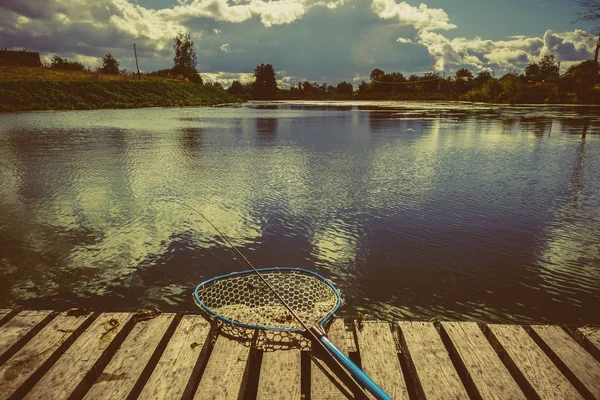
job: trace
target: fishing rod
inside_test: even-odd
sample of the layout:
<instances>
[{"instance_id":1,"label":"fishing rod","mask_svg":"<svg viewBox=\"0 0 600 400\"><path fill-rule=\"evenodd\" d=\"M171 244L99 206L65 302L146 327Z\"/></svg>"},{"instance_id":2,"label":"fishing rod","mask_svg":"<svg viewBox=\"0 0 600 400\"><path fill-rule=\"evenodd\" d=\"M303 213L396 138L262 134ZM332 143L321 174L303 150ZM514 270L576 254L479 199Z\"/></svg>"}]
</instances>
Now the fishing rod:
<instances>
[{"instance_id":1,"label":"fishing rod","mask_svg":"<svg viewBox=\"0 0 600 400\"><path fill-rule=\"evenodd\" d=\"M290 313L298 323L302 326L304 330L310 337L313 343L318 343L322 349L336 364L344 373L360 393L367 399L372 399L372 397L363 386L357 380L349 368L357 369L364 375L360 369L353 364L349 366L345 366L336 356L333 351L324 344L319 337L327 336L320 326L308 327L306 324L288 304L272 285L244 255L205 215L196 209L183 202L178 203L190 209L198 214L209 223L214 230L220 235L231 248L252 270L259 278L265 286L266 285L279 301ZM372 381L371 382L374 388L369 388L370 391L374 391L377 399L392 399ZM339 352L334 345L333 348Z\"/></svg>"}]
</instances>

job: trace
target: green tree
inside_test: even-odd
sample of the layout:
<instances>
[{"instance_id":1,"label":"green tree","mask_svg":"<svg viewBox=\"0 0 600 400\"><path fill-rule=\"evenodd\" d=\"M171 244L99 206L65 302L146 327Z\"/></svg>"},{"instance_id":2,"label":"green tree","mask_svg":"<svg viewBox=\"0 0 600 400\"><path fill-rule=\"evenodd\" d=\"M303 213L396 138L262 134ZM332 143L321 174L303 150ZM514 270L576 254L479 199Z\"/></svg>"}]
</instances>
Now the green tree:
<instances>
[{"instance_id":1,"label":"green tree","mask_svg":"<svg viewBox=\"0 0 600 400\"><path fill-rule=\"evenodd\" d=\"M236 80L234 80L231 85L228 89L228 92L232 94L239 94L243 92L244 90L244 88L240 81Z\"/></svg>"},{"instance_id":2,"label":"green tree","mask_svg":"<svg viewBox=\"0 0 600 400\"><path fill-rule=\"evenodd\" d=\"M358 93L360 94L364 94L368 91L369 87L369 86L365 81L361 81L361 82L358 86Z\"/></svg>"},{"instance_id":3,"label":"green tree","mask_svg":"<svg viewBox=\"0 0 600 400\"><path fill-rule=\"evenodd\" d=\"M106 53L104 57L103 58L103 63L100 72L107 74L119 74L119 67L120 63L110 54L112 53Z\"/></svg>"},{"instance_id":4,"label":"green tree","mask_svg":"<svg viewBox=\"0 0 600 400\"><path fill-rule=\"evenodd\" d=\"M353 85L350 83L344 81L337 84L336 88L336 92L340 95L345 96L352 96L353 90Z\"/></svg>"},{"instance_id":5,"label":"green tree","mask_svg":"<svg viewBox=\"0 0 600 400\"><path fill-rule=\"evenodd\" d=\"M370 75L370 79L373 81L374 80L376 80L382 76L386 74L385 73L383 70L376 68L377 69L373 69Z\"/></svg>"},{"instance_id":6,"label":"green tree","mask_svg":"<svg viewBox=\"0 0 600 400\"><path fill-rule=\"evenodd\" d=\"M183 75L193 82L202 83L202 81L196 69L197 63L197 57L193 42L189 33L179 33L174 39L173 48L175 51L174 62L174 66L172 69L172 73L176 75Z\"/></svg>"},{"instance_id":7,"label":"green tree","mask_svg":"<svg viewBox=\"0 0 600 400\"><path fill-rule=\"evenodd\" d=\"M472 72L465 68L462 68L456 71L456 77L460 79L458 80L469 81L473 80L473 76Z\"/></svg>"},{"instance_id":8,"label":"green tree","mask_svg":"<svg viewBox=\"0 0 600 400\"><path fill-rule=\"evenodd\" d=\"M85 67L82 63L73 61L69 61L68 59L59 57L60 56L56 55L51 59L50 68L54 69L58 69L72 71L84 71Z\"/></svg>"},{"instance_id":9,"label":"green tree","mask_svg":"<svg viewBox=\"0 0 600 400\"><path fill-rule=\"evenodd\" d=\"M272 65L270 64L259 64L254 70L255 81L252 86L253 97L257 99L272 99L276 98L277 90L276 74Z\"/></svg>"},{"instance_id":10,"label":"green tree","mask_svg":"<svg viewBox=\"0 0 600 400\"><path fill-rule=\"evenodd\" d=\"M477 76L474 80L479 87L480 87L494 79L492 73L488 70L483 70L479 72Z\"/></svg>"},{"instance_id":11,"label":"green tree","mask_svg":"<svg viewBox=\"0 0 600 400\"><path fill-rule=\"evenodd\" d=\"M536 63L530 63L525 69L525 74L526 78L530 81L537 81L538 78L540 73L540 68L538 64Z\"/></svg>"},{"instance_id":12,"label":"green tree","mask_svg":"<svg viewBox=\"0 0 600 400\"><path fill-rule=\"evenodd\" d=\"M530 64L526 67L525 72L527 79L536 82L549 81L553 81L559 78L559 68L555 61L555 55L546 55L540 59L539 63Z\"/></svg>"}]
</instances>

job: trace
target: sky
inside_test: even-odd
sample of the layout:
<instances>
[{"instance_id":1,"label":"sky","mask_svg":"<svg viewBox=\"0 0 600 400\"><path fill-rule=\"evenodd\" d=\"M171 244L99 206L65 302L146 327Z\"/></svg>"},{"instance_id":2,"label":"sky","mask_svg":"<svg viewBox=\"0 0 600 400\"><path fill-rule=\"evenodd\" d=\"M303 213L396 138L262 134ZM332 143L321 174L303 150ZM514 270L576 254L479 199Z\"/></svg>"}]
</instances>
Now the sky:
<instances>
[{"instance_id":1,"label":"sky","mask_svg":"<svg viewBox=\"0 0 600 400\"><path fill-rule=\"evenodd\" d=\"M356 85L362 80L368 81L370 72L375 68L407 75L433 71L448 75L460 68L467 68L476 73L483 69L491 69L497 77L509 72L522 72L525 66L548 54L554 54L563 72L569 65L591 58L595 41L585 36L587 26L577 22L577 4L569 0L428 0L424 1L372 0L0 0L0 47L40 52L45 61L56 54L92 67L99 66L104 53L110 53L120 61L122 69L135 70L133 43L137 46L140 69L146 72L173 67L172 39L179 32L191 33L198 57L198 69L205 81L219 81L226 87L235 79L247 82L253 81L252 70L260 63L271 63L277 72L279 84L285 86L301 81L336 83L344 80Z\"/></svg>"}]
</instances>

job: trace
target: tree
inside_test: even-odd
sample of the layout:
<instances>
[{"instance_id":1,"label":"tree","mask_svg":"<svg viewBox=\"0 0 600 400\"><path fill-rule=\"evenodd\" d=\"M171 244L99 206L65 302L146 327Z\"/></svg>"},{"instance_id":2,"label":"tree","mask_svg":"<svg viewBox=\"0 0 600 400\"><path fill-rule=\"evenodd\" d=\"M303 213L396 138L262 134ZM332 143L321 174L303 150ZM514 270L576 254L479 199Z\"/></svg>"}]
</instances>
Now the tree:
<instances>
[{"instance_id":1,"label":"tree","mask_svg":"<svg viewBox=\"0 0 600 400\"><path fill-rule=\"evenodd\" d=\"M555 55L546 55L539 60L540 72L543 81L554 80L559 77L559 66L555 62Z\"/></svg>"},{"instance_id":2,"label":"tree","mask_svg":"<svg viewBox=\"0 0 600 400\"><path fill-rule=\"evenodd\" d=\"M358 93L361 94L365 94L368 90L369 86L365 81L361 81L361 82L358 86Z\"/></svg>"},{"instance_id":3,"label":"tree","mask_svg":"<svg viewBox=\"0 0 600 400\"><path fill-rule=\"evenodd\" d=\"M530 81L536 81L538 77L540 72L540 68L538 64L536 63L530 63L525 69L525 74L526 78Z\"/></svg>"},{"instance_id":4,"label":"tree","mask_svg":"<svg viewBox=\"0 0 600 400\"><path fill-rule=\"evenodd\" d=\"M528 65L525 70L525 74L527 79L534 82L551 81L556 80L559 76L559 68L555 61L555 55L546 55L540 59L539 63L533 63Z\"/></svg>"},{"instance_id":5,"label":"tree","mask_svg":"<svg viewBox=\"0 0 600 400\"><path fill-rule=\"evenodd\" d=\"M52 59L50 64L50 68L55 69L59 69L73 71L84 71L85 67L82 63L73 61L69 61L68 59L59 57L58 55L54 55Z\"/></svg>"},{"instance_id":6,"label":"tree","mask_svg":"<svg viewBox=\"0 0 600 400\"><path fill-rule=\"evenodd\" d=\"M106 53L104 57L103 58L103 64L100 70L100 72L107 74L119 74L119 67L120 63L110 54L112 53Z\"/></svg>"},{"instance_id":7,"label":"tree","mask_svg":"<svg viewBox=\"0 0 600 400\"><path fill-rule=\"evenodd\" d=\"M377 68L375 69L373 69L370 75L370 78L372 81L377 79L386 73L382 70Z\"/></svg>"},{"instance_id":8,"label":"tree","mask_svg":"<svg viewBox=\"0 0 600 400\"><path fill-rule=\"evenodd\" d=\"M578 13L579 15L578 21L583 22L588 22L596 25L592 29L591 35L593 36L598 35L594 56L594 61L598 63L598 58L600 50L600 0L578 0L577 3L581 9Z\"/></svg>"},{"instance_id":9,"label":"tree","mask_svg":"<svg viewBox=\"0 0 600 400\"><path fill-rule=\"evenodd\" d=\"M344 81L337 84L336 91L339 95L348 96L352 96L353 91L353 87L352 84Z\"/></svg>"},{"instance_id":10,"label":"tree","mask_svg":"<svg viewBox=\"0 0 600 400\"><path fill-rule=\"evenodd\" d=\"M472 72L465 68L462 68L456 71L456 77L460 80L465 81L469 81L473 80L473 76Z\"/></svg>"},{"instance_id":11,"label":"tree","mask_svg":"<svg viewBox=\"0 0 600 400\"><path fill-rule=\"evenodd\" d=\"M276 75L273 66L270 64L259 64L254 70L255 81L252 85L253 97L257 99L275 99L277 92L277 88Z\"/></svg>"},{"instance_id":12,"label":"tree","mask_svg":"<svg viewBox=\"0 0 600 400\"><path fill-rule=\"evenodd\" d=\"M173 49L175 50L174 65L171 72L176 75L183 75L193 82L202 83L202 81L196 69L197 63L197 57L193 42L189 33L180 33L174 38Z\"/></svg>"},{"instance_id":13,"label":"tree","mask_svg":"<svg viewBox=\"0 0 600 400\"><path fill-rule=\"evenodd\" d=\"M477 76L474 80L477 84L480 87L487 83L493 79L493 77L492 73L488 70L483 70L479 72Z\"/></svg>"},{"instance_id":14,"label":"tree","mask_svg":"<svg viewBox=\"0 0 600 400\"><path fill-rule=\"evenodd\" d=\"M232 94L239 94L243 92L244 90L243 86L240 81L236 80L234 80L231 85L228 89L228 92Z\"/></svg>"}]
</instances>

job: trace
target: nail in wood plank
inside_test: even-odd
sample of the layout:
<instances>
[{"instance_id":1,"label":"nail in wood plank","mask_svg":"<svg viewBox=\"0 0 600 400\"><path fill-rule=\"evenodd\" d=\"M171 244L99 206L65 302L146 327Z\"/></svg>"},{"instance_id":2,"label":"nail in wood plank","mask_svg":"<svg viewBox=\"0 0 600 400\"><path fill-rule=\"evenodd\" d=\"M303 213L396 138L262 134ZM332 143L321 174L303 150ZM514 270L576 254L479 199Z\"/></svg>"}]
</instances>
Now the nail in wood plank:
<instances>
[{"instance_id":1,"label":"nail in wood plank","mask_svg":"<svg viewBox=\"0 0 600 400\"><path fill-rule=\"evenodd\" d=\"M315 399L332 400L346 400L348 397L335 385L340 385L344 392L352 396L352 390L345 386L340 379L337 378L330 368L326 365L324 361L319 360L319 366L311 359L311 397ZM343 319L337 318L330 325L328 333L328 337L332 343L347 355L349 351L347 343L347 334ZM325 369L326 373L322 371L321 367ZM334 379L336 383L334 384L331 379ZM323 353L320 350L319 354Z\"/></svg>"},{"instance_id":2,"label":"nail in wood plank","mask_svg":"<svg viewBox=\"0 0 600 400\"><path fill-rule=\"evenodd\" d=\"M197 315L185 315L181 320L149 379L140 394L139 399L174 399L182 397L195 366L201 357L206 356L208 347L205 343L209 336L210 324L206 319Z\"/></svg>"},{"instance_id":3,"label":"nail in wood plank","mask_svg":"<svg viewBox=\"0 0 600 400\"><path fill-rule=\"evenodd\" d=\"M12 395L28 380L33 376L35 372L47 363L53 363L56 357L64 351L68 341L73 335L77 333L79 327L91 317L89 316L67 316L65 312L57 316L36 335L23 347L12 356L0 369L0 398L7 398Z\"/></svg>"},{"instance_id":4,"label":"nail in wood plank","mask_svg":"<svg viewBox=\"0 0 600 400\"><path fill-rule=\"evenodd\" d=\"M20 340L37 325L50 316L51 311L22 311L15 316L0 328L0 360L2 360L4 354L14 345Z\"/></svg>"},{"instance_id":5,"label":"nail in wood plank","mask_svg":"<svg viewBox=\"0 0 600 400\"><path fill-rule=\"evenodd\" d=\"M584 344L589 351L595 356L597 360L600 360L600 326L588 326L577 329L577 333L584 338Z\"/></svg>"},{"instance_id":6,"label":"nail in wood plank","mask_svg":"<svg viewBox=\"0 0 600 400\"><path fill-rule=\"evenodd\" d=\"M154 318L146 321L137 322L110 361L86 395L85 399L124 399L128 396L140 377L147 364L174 318L175 314L161 314Z\"/></svg>"},{"instance_id":7,"label":"nail in wood plank","mask_svg":"<svg viewBox=\"0 0 600 400\"><path fill-rule=\"evenodd\" d=\"M390 396L395 399L408 399L408 392L398 356L398 352L394 338L391 331L391 327L390 323L379 321L363 321L360 325L356 324L355 329L359 352L363 371Z\"/></svg>"},{"instance_id":8,"label":"nail in wood plank","mask_svg":"<svg viewBox=\"0 0 600 400\"><path fill-rule=\"evenodd\" d=\"M521 326L513 325L503 325L489 324L488 328L492 338L501 346L512 374L542 399L577 399L582 397L542 350L533 340Z\"/></svg>"},{"instance_id":9,"label":"nail in wood plank","mask_svg":"<svg viewBox=\"0 0 600 400\"><path fill-rule=\"evenodd\" d=\"M546 326L538 325L531 327L533 331L548 347L554 354L574 376L585 389L589 393L585 393L600 400L600 363L574 340L568 333L558 326Z\"/></svg>"},{"instance_id":10,"label":"nail in wood plank","mask_svg":"<svg viewBox=\"0 0 600 400\"><path fill-rule=\"evenodd\" d=\"M83 380L94 378L102 371L94 371L94 367L107 351L109 346L132 317L132 313L103 313L82 333L56 363L42 378L27 395L26 399L66 399L73 395L81 396Z\"/></svg>"},{"instance_id":11,"label":"nail in wood plank","mask_svg":"<svg viewBox=\"0 0 600 400\"><path fill-rule=\"evenodd\" d=\"M441 322L442 330L450 340L453 351L463 364L479 395L483 399L525 399L525 396L486 338L482 331L475 322Z\"/></svg>"},{"instance_id":12,"label":"nail in wood plank","mask_svg":"<svg viewBox=\"0 0 600 400\"><path fill-rule=\"evenodd\" d=\"M258 386L257 399L301 399L301 353L300 349L290 349L288 350L280 350L265 352L263 353Z\"/></svg>"},{"instance_id":13,"label":"nail in wood plank","mask_svg":"<svg viewBox=\"0 0 600 400\"><path fill-rule=\"evenodd\" d=\"M248 374L248 362L250 351L249 343L245 345L241 343L227 338L223 336L219 336L216 341L201 379L195 394L195 399L237 399L242 397Z\"/></svg>"},{"instance_id":14,"label":"nail in wood plank","mask_svg":"<svg viewBox=\"0 0 600 400\"><path fill-rule=\"evenodd\" d=\"M414 376L417 390L422 397L429 399L468 399L469 397L463 384L451 361L450 357L433 323L421 322L398 322L402 345L407 361L408 366Z\"/></svg>"}]
</instances>

